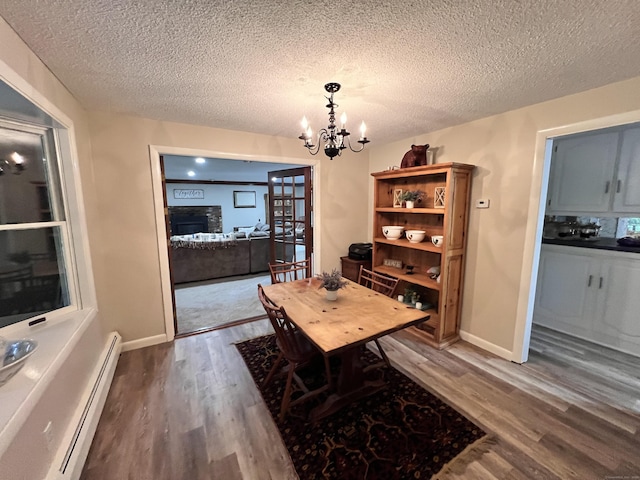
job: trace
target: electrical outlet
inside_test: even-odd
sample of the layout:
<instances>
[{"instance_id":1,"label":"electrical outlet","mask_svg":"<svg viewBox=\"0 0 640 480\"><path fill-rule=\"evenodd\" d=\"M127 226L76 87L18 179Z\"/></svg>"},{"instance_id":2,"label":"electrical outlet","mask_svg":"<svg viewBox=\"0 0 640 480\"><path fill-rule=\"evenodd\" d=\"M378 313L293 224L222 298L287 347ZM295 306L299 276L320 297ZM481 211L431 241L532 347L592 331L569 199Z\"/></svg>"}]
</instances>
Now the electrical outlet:
<instances>
[{"instance_id":1,"label":"electrical outlet","mask_svg":"<svg viewBox=\"0 0 640 480\"><path fill-rule=\"evenodd\" d=\"M476 200L476 208L489 208L490 200L488 199L480 199Z\"/></svg>"},{"instance_id":2,"label":"electrical outlet","mask_svg":"<svg viewBox=\"0 0 640 480\"><path fill-rule=\"evenodd\" d=\"M43 433L46 445L48 451L51 452L55 449L53 444L54 440L53 435L53 426L51 421L49 421L43 431Z\"/></svg>"}]
</instances>

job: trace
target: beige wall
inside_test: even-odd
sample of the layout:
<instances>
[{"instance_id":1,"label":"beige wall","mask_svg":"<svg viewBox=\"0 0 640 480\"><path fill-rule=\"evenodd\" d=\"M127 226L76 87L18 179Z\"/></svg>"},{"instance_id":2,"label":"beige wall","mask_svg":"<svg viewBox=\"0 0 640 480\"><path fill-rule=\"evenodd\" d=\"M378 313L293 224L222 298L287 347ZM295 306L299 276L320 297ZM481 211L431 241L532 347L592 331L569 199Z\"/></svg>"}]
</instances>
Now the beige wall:
<instances>
[{"instance_id":1,"label":"beige wall","mask_svg":"<svg viewBox=\"0 0 640 480\"><path fill-rule=\"evenodd\" d=\"M96 193L100 215L102 236L91 245L96 252L95 272L100 309L109 327L120 332L125 342L165 333L160 272L160 262L165 261L166 254L158 250L152 184L152 176L149 145L193 149L203 152L223 152L234 158L238 155L275 158L286 157L287 163L298 157L309 162L309 156L296 138L275 137L98 112L90 112L90 124L96 180ZM348 245L366 238L368 203L368 157L363 153L330 160L321 154L316 157L320 163L320 190L315 195L322 218L317 218L315 235L320 235L321 269L339 268L339 257L346 254Z\"/></svg>"},{"instance_id":2,"label":"beige wall","mask_svg":"<svg viewBox=\"0 0 640 480\"><path fill-rule=\"evenodd\" d=\"M429 144L437 149L437 162L456 162L477 165L473 175L472 199L489 198L491 202L490 209L471 209L461 328L470 334L508 351L513 351L516 313L525 245L525 235L534 167L535 145L537 132L640 109L640 77L631 80L490 117L462 125L426 134L372 149L370 156L370 171L382 171L389 165L399 165L404 153L410 149L411 144Z\"/></svg>"},{"instance_id":3,"label":"beige wall","mask_svg":"<svg viewBox=\"0 0 640 480\"><path fill-rule=\"evenodd\" d=\"M58 445L62 442L67 426L76 410L104 342L104 326L99 319L90 323L75 349L59 368L56 376L42 393L36 394L32 392L26 403L29 409L29 416L16 435L12 437L10 447L0 458L0 478L11 474L13 478L42 478L49 469ZM0 78L35 103L56 117L66 116L74 125L79 167L84 197L84 203L90 240L100 237L100 222L95 210L96 200L91 159L91 148L86 113L81 106L11 29L4 20L0 17ZM47 447L42 431L50 421L52 425L51 444Z\"/></svg>"},{"instance_id":4,"label":"beige wall","mask_svg":"<svg viewBox=\"0 0 640 480\"><path fill-rule=\"evenodd\" d=\"M438 162L452 161L475 164L472 196L491 198L491 209L471 211L462 328L469 333L507 350L513 350L514 323L525 239L536 135L538 131L640 108L640 78L620 83L382 146L369 146L369 164L366 152L330 161L323 157L320 172L320 190L317 194L321 215L317 220L323 270L337 266L349 243L371 237L371 180L367 172L380 170L391 164L398 164L412 143L429 143L438 149ZM0 59L74 121L99 307L106 331L116 329L129 341L164 333L159 272L162 255L157 246L148 148L150 144L254 155L301 157L306 155L295 138L272 137L93 112L89 115L90 133L87 127L87 116L80 105L0 18Z\"/></svg>"},{"instance_id":5,"label":"beige wall","mask_svg":"<svg viewBox=\"0 0 640 480\"><path fill-rule=\"evenodd\" d=\"M31 88L21 92L33 101L32 91L36 91L59 109L74 122L75 136L79 159L79 166L84 187L83 191L87 216L87 221L91 230L96 232L98 224L94 212L95 198L93 194L93 189L89 186L93 179L91 159L91 146L85 110L80 104L15 33L0 16L0 60L4 63L29 84Z\"/></svg>"}]
</instances>

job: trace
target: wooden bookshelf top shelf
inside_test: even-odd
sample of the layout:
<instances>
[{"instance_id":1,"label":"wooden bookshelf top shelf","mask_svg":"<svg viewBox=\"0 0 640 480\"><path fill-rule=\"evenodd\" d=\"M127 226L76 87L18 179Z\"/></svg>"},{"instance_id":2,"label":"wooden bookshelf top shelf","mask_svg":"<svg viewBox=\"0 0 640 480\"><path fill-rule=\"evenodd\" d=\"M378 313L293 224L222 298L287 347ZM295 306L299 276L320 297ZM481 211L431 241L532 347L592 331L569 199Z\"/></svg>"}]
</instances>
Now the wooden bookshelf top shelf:
<instances>
[{"instance_id":1,"label":"wooden bookshelf top shelf","mask_svg":"<svg viewBox=\"0 0 640 480\"><path fill-rule=\"evenodd\" d=\"M371 173L372 176L382 179L389 178L397 178L410 177L422 175L430 175L443 173L447 173L451 169L472 171L476 166L472 165L459 163L443 163L441 164L436 164L425 166L412 167Z\"/></svg>"}]
</instances>

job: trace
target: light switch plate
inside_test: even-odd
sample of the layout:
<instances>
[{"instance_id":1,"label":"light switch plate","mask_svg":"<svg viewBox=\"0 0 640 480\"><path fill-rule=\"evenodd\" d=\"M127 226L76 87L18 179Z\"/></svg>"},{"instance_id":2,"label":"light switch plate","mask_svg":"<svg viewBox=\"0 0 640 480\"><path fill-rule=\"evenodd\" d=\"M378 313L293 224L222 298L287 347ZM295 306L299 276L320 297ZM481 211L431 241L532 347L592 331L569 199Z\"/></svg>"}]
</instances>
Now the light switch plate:
<instances>
[{"instance_id":1,"label":"light switch plate","mask_svg":"<svg viewBox=\"0 0 640 480\"><path fill-rule=\"evenodd\" d=\"M488 199L480 199L476 200L476 208L489 208L490 200Z\"/></svg>"}]
</instances>

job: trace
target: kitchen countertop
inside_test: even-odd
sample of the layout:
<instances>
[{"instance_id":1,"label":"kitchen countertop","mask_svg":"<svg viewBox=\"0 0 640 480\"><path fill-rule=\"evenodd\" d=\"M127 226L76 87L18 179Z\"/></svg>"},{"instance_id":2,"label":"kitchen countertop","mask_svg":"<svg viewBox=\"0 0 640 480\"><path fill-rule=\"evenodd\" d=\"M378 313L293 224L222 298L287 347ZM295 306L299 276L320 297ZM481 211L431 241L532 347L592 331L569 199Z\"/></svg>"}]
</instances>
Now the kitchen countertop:
<instances>
[{"instance_id":1,"label":"kitchen countertop","mask_svg":"<svg viewBox=\"0 0 640 480\"><path fill-rule=\"evenodd\" d=\"M556 238L552 239L548 238L542 238L542 244L548 244L587 248L625 252L640 253L640 247L630 247L618 245L615 238L597 237L597 240L584 240L577 238L566 239L562 238Z\"/></svg>"}]
</instances>

